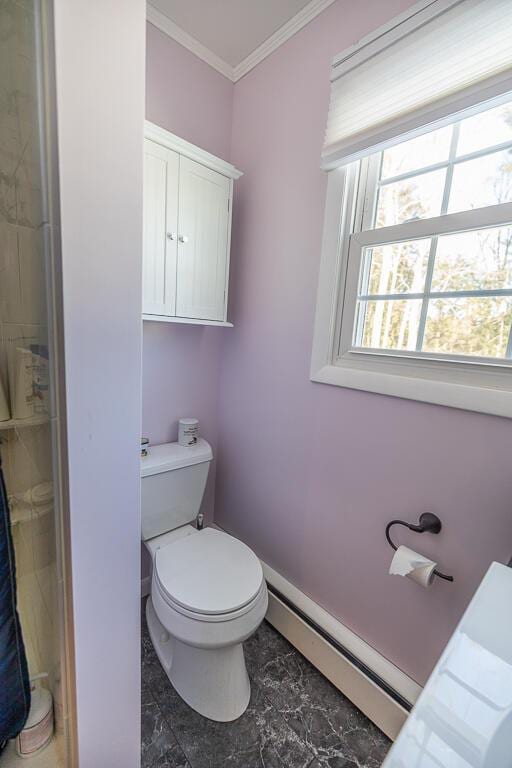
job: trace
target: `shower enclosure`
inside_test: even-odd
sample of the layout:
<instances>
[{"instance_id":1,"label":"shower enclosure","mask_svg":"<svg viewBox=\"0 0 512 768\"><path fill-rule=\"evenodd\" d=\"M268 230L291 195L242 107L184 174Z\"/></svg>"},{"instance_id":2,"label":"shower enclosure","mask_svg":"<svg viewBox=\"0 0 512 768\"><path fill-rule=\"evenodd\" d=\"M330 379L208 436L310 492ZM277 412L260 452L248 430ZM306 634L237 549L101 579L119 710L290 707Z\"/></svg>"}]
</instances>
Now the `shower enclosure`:
<instances>
[{"instance_id":1,"label":"shower enclosure","mask_svg":"<svg viewBox=\"0 0 512 768\"><path fill-rule=\"evenodd\" d=\"M72 638L67 586L66 463L61 435L65 416L60 378L63 367L61 349L58 208L53 95L54 85L51 4L50 0L0 0L0 450L10 510L10 522L16 561L18 608L32 686L46 688L53 698L54 734L48 746L27 761L34 766L71 766L71 742L73 705L70 684ZM13 741L0 756L0 768L21 764Z\"/></svg>"}]
</instances>

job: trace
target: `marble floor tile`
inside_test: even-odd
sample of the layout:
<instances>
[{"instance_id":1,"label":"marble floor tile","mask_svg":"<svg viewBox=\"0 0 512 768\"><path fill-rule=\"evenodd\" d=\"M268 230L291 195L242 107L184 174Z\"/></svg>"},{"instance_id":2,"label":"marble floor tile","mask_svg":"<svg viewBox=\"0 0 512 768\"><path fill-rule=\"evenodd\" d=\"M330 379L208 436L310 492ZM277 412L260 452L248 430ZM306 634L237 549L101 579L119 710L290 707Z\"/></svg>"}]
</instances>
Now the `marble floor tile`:
<instances>
[{"instance_id":1,"label":"marble floor tile","mask_svg":"<svg viewBox=\"0 0 512 768\"><path fill-rule=\"evenodd\" d=\"M293 649L289 652L267 662L256 671L253 679L260 686L275 708L315 754L321 765L331 768L350 768L354 766L368 768L379 768L390 746L390 740L300 654Z\"/></svg>"},{"instance_id":2,"label":"marble floor tile","mask_svg":"<svg viewBox=\"0 0 512 768\"><path fill-rule=\"evenodd\" d=\"M143 678L141 682L141 705L153 703L155 701L149 683Z\"/></svg>"},{"instance_id":3,"label":"marble floor tile","mask_svg":"<svg viewBox=\"0 0 512 768\"><path fill-rule=\"evenodd\" d=\"M248 709L239 719L231 723L218 723L202 717L181 700L167 679L158 681L152 691L189 761L193 768L269 768L307 768L314 756L300 738L273 709L271 703L266 699L257 685L252 685L251 698Z\"/></svg>"},{"instance_id":4,"label":"marble floor tile","mask_svg":"<svg viewBox=\"0 0 512 768\"><path fill-rule=\"evenodd\" d=\"M195 768L379 768L391 742L276 631L265 621L244 647L252 689L250 705L243 716L233 723L217 723L204 718L185 704L172 687L156 656L143 617L142 634L143 715L146 719L145 732L150 730L149 720L154 716L156 724L148 743L155 744L143 759L143 768L182 764L165 762L167 752L158 746L164 744L166 731L161 722L162 717L187 761L183 765Z\"/></svg>"},{"instance_id":5,"label":"marble floor tile","mask_svg":"<svg viewBox=\"0 0 512 768\"><path fill-rule=\"evenodd\" d=\"M141 712L141 768L189 768L189 765L175 737L163 716L156 702L142 704Z\"/></svg>"},{"instance_id":6,"label":"marble floor tile","mask_svg":"<svg viewBox=\"0 0 512 768\"><path fill-rule=\"evenodd\" d=\"M244 651L247 669L250 677L255 676L258 671L263 668L269 663L289 654L297 652L290 643L271 626L268 622L264 621L253 635L244 644Z\"/></svg>"}]
</instances>

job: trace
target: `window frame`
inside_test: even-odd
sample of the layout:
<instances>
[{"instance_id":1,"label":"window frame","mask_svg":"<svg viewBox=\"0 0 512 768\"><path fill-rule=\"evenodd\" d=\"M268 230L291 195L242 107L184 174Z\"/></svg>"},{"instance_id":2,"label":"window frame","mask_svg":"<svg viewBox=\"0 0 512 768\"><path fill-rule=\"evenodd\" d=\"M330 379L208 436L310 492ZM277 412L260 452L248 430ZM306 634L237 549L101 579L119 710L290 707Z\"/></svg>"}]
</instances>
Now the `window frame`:
<instances>
[{"instance_id":1,"label":"window frame","mask_svg":"<svg viewBox=\"0 0 512 768\"><path fill-rule=\"evenodd\" d=\"M451 355L354 348L352 342L360 272L360 262L365 247L508 224L512 223L512 202L424 219L419 219L376 229L367 229L376 199L375 193L378 169L376 161L365 158L352 164L329 171L327 175L327 192L311 368L311 380L318 382L486 413L512 418L512 360L467 357Z\"/></svg>"}]
</instances>

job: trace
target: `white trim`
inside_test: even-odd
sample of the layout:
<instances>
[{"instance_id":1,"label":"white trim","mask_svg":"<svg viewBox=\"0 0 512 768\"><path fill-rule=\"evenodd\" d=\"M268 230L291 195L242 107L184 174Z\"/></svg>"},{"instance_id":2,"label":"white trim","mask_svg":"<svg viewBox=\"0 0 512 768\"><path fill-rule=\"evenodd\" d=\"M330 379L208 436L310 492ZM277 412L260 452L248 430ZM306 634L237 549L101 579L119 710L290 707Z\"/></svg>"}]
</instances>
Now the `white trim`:
<instances>
[{"instance_id":1,"label":"white trim","mask_svg":"<svg viewBox=\"0 0 512 768\"><path fill-rule=\"evenodd\" d=\"M175 316L154 315L143 313L142 316L143 321L175 323L207 326L228 327L234 327L232 323L225 321L216 321L204 319L187 318ZM225 273L229 274L229 264ZM0 421L0 429L2 429L2 424Z\"/></svg>"},{"instance_id":2,"label":"white trim","mask_svg":"<svg viewBox=\"0 0 512 768\"><path fill-rule=\"evenodd\" d=\"M269 591L269 605L265 618L333 684L390 738L394 740L397 736L409 713L305 622L278 598ZM296 603L306 615L309 615L307 602L311 603L312 609L310 617L322 626L318 620L318 610L323 610L312 601L263 563L266 579L272 584L275 579L281 586L280 590L284 596L283 582L293 590ZM398 675L392 677L408 694L407 699L414 703L421 692L421 687L399 670L394 668ZM347 640L347 633L353 634L345 627L327 614L329 619L326 623L330 629L329 634L340 641ZM380 669L392 666L387 660L354 635L363 650L365 645L372 653L376 668ZM151 589L151 575L141 579L141 600L150 595Z\"/></svg>"},{"instance_id":3,"label":"white trim","mask_svg":"<svg viewBox=\"0 0 512 768\"><path fill-rule=\"evenodd\" d=\"M266 40L262 43L236 66L231 65L186 32L167 16L147 2L147 21L152 24L223 75L231 81L236 82L244 76L332 4L336 0L311 0L308 4L284 24Z\"/></svg>"},{"instance_id":4,"label":"white trim","mask_svg":"<svg viewBox=\"0 0 512 768\"><path fill-rule=\"evenodd\" d=\"M421 377L421 368L408 360L408 375L366 369L348 365L325 365L311 375L311 381L397 397L505 417L512 418L512 391L486 386L472 386L452 381L444 381Z\"/></svg>"},{"instance_id":5,"label":"white trim","mask_svg":"<svg viewBox=\"0 0 512 768\"><path fill-rule=\"evenodd\" d=\"M512 219L512 203L508 202L489 206L451 213L429 218L417 219L398 224L362 231L352 235L351 241L359 248L407 241L454 233L502 226L506 226Z\"/></svg>"},{"instance_id":6,"label":"white trim","mask_svg":"<svg viewBox=\"0 0 512 768\"><path fill-rule=\"evenodd\" d=\"M266 619L326 677L384 732L390 739L395 739L407 717L407 711L317 632L273 594L269 592L269 604ZM413 706L422 691L421 686L338 620L268 565L261 560L265 580L330 636L377 675ZM141 579L141 599L151 593L151 575ZM214 523L213 527L219 530L225 530Z\"/></svg>"},{"instance_id":7,"label":"white trim","mask_svg":"<svg viewBox=\"0 0 512 768\"><path fill-rule=\"evenodd\" d=\"M146 120L144 130L144 137L180 154L209 168L222 174L227 177L235 180L240 178L244 174L236 168L236 167L224 160L204 150L159 126L151 122Z\"/></svg>"},{"instance_id":8,"label":"white trim","mask_svg":"<svg viewBox=\"0 0 512 768\"><path fill-rule=\"evenodd\" d=\"M265 578L269 584L277 590L304 614L385 682L411 704L415 703L422 689L417 683L342 623L268 565L262 561L262 565Z\"/></svg>"},{"instance_id":9,"label":"white trim","mask_svg":"<svg viewBox=\"0 0 512 768\"><path fill-rule=\"evenodd\" d=\"M391 739L395 739L407 716L407 711L317 632L273 594L269 592L269 607L265 618L328 679L360 709ZM416 702L422 690L421 686L381 654L266 563L260 559L266 581L317 625L412 705ZM214 528L224 531L222 527L213 523Z\"/></svg>"},{"instance_id":10,"label":"white trim","mask_svg":"<svg viewBox=\"0 0 512 768\"><path fill-rule=\"evenodd\" d=\"M181 45L228 79L234 82L234 68L193 37L187 33L174 22L169 17L147 2L146 7L146 17L147 21Z\"/></svg>"},{"instance_id":11,"label":"white trim","mask_svg":"<svg viewBox=\"0 0 512 768\"><path fill-rule=\"evenodd\" d=\"M377 675L413 706L422 691L421 686L352 631L268 565L264 561L260 561L266 581L330 636ZM141 598L149 595L151 591L151 575L141 578ZM285 635L294 646L293 637L289 637L286 631L280 629L281 633ZM214 523L213 527L219 530L225 530ZM271 619L267 614L266 618L273 623ZM401 712L405 711L398 705ZM313 659L312 663L316 665Z\"/></svg>"},{"instance_id":12,"label":"white trim","mask_svg":"<svg viewBox=\"0 0 512 768\"><path fill-rule=\"evenodd\" d=\"M327 123L326 138L321 155L321 167L325 170L330 170L341 163L346 164L359 159L370 152L380 151L407 139L442 126L445 122L453 120L453 115L488 100L501 97L512 89L512 79L508 68L477 80L455 92L434 96L421 106L412 104L404 112L391 114L383 123L376 118L371 124L355 133L340 136L337 130L331 127L339 123L340 102L335 89L331 86L331 101ZM421 28L436 19L440 19L455 6L463 5L467 0L421 0L416 4L366 36L336 56L332 62L330 79L333 83L372 59L378 60L380 54Z\"/></svg>"},{"instance_id":13,"label":"white trim","mask_svg":"<svg viewBox=\"0 0 512 768\"><path fill-rule=\"evenodd\" d=\"M348 252L349 236L351 220L346 227L344 223L349 214L347 207L351 197L349 187L350 175L355 182L356 170L350 166L344 166L327 173L327 191L325 207L320 267L316 306L310 376L312 380L317 381L316 375L328 365L332 365L334 355L334 343L337 335L336 328L341 287L345 282L347 260L342 258L342 253Z\"/></svg>"},{"instance_id":14,"label":"white trim","mask_svg":"<svg viewBox=\"0 0 512 768\"><path fill-rule=\"evenodd\" d=\"M500 225L512 220L512 204L508 203L475 210L408 222L404 224L360 232L354 225L357 200L356 187L359 165L355 164L332 170L328 176L322 248L310 374L311 381L512 418L512 389L510 363L500 364L500 360L444 359L439 355L430 357L398 354L352 348L352 324L341 334L342 314L351 319L354 315L359 270L349 268L350 254L354 260L365 246L429 236L435 230L436 234Z\"/></svg>"},{"instance_id":15,"label":"white trim","mask_svg":"<svg viewBox=\"0 0 512 768\"><path fill-rule=\"evenodd\" d=\"M274 595L269 592L269 602L266 619L273 626L339 690L381 730L391 739L395 740L407 718L408 714L402 707L355 666L333 646Z\"/></svg>"},{"instance_id":16,"label":"white trim","mask_svg":"<svg viewBox=\"0 0 512 768\"><path fill-rule=\"evenodd\" d=\"M373 56L381 50L428 21L447 10L462 0L420 0L420 1L371 32L333 58L331 80L334 80Z\"/></svg>"},{"instance_id":17,"label":"white trim","mask_svg":"<svg viewBox=\"0 0 512 768\"><path fill-rule=\"evenodd\" d=\"M235 82L239 80L288 40L314 19L334 2L334 0L312 0L308 4L253 51L233 69L234 77Z\"/></svg>"}]
</instances>

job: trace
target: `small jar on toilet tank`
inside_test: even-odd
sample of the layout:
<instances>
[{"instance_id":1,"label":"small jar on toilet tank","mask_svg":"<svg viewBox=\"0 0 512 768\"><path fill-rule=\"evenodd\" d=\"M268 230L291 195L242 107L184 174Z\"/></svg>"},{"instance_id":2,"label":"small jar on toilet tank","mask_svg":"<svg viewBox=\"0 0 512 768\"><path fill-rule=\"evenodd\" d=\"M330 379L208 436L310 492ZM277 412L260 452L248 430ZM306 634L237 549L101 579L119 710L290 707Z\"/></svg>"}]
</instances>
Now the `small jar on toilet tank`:
<instances>
[{"instance_id":1,"label":"small jar on toilet tank","mask_svg":"<svg viewBox=\"0 0 512 768\"><path fill-rule=\"evenodd\" d=\"M182 418L179 420L178 439L179 445L192 447L197 444L199 437L199 423L197 419L193 418Z\"/></svg>"}]
</instances>

